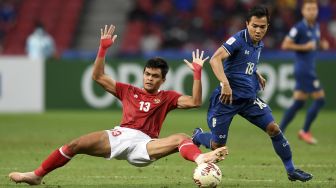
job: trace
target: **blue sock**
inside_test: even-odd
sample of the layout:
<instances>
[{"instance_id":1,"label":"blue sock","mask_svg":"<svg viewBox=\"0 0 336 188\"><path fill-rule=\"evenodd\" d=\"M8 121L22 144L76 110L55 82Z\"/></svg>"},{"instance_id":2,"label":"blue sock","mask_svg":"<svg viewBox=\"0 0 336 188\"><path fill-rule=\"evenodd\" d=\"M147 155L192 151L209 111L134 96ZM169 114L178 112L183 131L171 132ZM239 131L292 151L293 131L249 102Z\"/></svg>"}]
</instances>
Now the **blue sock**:
<instances>
[{"instance_id":1,"label":"blue sock","mask_svg":"<svg viewBox=\"0 0 336 188\"><path fill-rule=\"evenodd\" d=\"M210 132L202 132L204 133L200 133L195 136L194 139L197 143L199 143L209 149L211 148L210 144L212 135Z\"/></svg>"},{"instance_id":2,"label":"blue sock","mask_svg":"<svg viewBox=\"0 0 336 188\"><path fill-rule=\"evenodd\" d=\"M279 134L273 137L271 137L272 143L275 151L281 159L288 173L292 173L295 169L292 159L292 155L291 151L290 146L287 140L283 135L281 131Z\"/></svg>"},{"instance_id":3,"label":"blue sock","mask_svg":"<svg viewBox=\"0 0 336 188\"><path fill-rule=\"evenodd\" d=\"M308 132L310 129L312 123L315 119L316 118L318 113L323 106L324 106L325 102L324 98L320 98L316 100L315 100L311 106L308 110L307 115L306 113L306 118L303 129L305 131L303 132Z\"/></svg>"},{"instance_id":4,"label":"blue sock","mask_svg":"<svg viewBox=\"0 0 336 188\"><path fill-rule=\"evenodd\" d=\"M290 123L296 114L298 110L300 110L304 105L305 101L303 100L295 100L291 107L286 111L281 123L280 124L280 128L282 132L284 132L289 123Z\"/></svg>"}]
</instances>

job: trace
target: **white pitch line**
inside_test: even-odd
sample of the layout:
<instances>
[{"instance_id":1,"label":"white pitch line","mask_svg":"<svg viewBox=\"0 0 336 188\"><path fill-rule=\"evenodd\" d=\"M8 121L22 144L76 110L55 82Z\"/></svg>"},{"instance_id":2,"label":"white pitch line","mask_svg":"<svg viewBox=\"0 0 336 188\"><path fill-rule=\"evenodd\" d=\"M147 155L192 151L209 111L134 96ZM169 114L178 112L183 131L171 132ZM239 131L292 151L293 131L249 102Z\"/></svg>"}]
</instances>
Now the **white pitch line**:
<instances>
[{"instance_id":1,"label":"white pitch line","mask_svg":"<svg viewBox=\"0 0 336 188\"><path fill-rule=\"evenodd\" d=\"M237 181L252 182L274 182L274 180L270 179L263 179L265 180L257 179L241 179L227 178L223 178L223 181Z\"/></svg>"}]
</instances>

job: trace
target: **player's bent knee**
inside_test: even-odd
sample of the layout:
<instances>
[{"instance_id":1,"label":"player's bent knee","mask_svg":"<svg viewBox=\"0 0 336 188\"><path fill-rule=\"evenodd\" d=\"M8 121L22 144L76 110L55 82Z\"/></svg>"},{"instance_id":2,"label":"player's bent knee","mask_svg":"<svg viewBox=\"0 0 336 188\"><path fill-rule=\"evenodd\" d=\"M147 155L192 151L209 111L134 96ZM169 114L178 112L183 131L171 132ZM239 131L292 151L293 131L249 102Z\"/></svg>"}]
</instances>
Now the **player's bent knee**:
<instances>
[{"instance_id":1,"label":"player's bent knee","mask_svg":"<svg viewBox=\"0 0 336 188\"><path fill-rule=\"evenodd\" d=\"M70 151L71 151L75 154L79 154L81 150L80 138L76 139L67 144L68 147Z\"/></svg>"},{"instance_id":2,"label":"player's bent knee","mask_svg":"<svg viewBox=\"0 0 336 188\"><path fill-rule=\"evenodd\" d=\"M276 124L273 122L271 123L267 126L266 131L269 136L274 136L278 135L281 131L277 124Z\"/></svg>"}]
</instances>

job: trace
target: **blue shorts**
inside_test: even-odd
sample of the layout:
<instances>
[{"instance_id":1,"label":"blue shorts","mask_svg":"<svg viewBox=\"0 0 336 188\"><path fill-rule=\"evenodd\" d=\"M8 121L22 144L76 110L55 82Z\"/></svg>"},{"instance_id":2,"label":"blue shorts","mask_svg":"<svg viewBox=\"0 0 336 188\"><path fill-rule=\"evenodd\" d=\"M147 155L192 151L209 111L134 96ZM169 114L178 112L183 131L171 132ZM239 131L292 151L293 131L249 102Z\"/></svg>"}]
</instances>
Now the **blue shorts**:
<instances>
[{"instance_id":1,"label":"blue shorts","mask_svg":"<svg viewBox=\"0 0 336 188\"><path fill-rule=\"evenodd\" d=\"M321 90L322 88L318 78L317 78L316 74L299 73L295 72L297 73L294 73L295 79L296 81L295 90L304 91L302 92L310 93Z\"/></svg>"},{"instance_id":2,"label":"blue shorts","mask_svg":"<svg viewBox=\"0 0 336 188\"><path fill-rule=\"evenodd\" d=\"M246 119L253 124L265 131L267 126L274 121L274 119L271 112L272 112L268 105L264 103L260 98L252 99L242 99L237 102L231 105L226 105L220 102L219 98L220 94L220 90L216 89L213 93L210 99L210 103L207 116L207 120L208 126L212 133L212 141L221 144L226 144L230 124L234 116L238 114Z\"/></svg>"}]
</instances>

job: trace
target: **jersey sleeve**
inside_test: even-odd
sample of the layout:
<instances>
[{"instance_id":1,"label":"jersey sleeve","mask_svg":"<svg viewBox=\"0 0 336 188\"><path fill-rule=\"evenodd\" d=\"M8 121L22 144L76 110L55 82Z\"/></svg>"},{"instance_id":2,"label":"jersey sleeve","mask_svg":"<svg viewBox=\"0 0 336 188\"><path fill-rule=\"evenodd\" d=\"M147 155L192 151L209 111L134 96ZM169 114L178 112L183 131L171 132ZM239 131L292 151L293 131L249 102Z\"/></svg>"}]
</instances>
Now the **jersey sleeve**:
<instances>
[{"instance_id":1,"label":"jersey sleeve","mask_svg":"<svg viewBox=\"0 0 336 188\"><path fill-rule=\"evenodd\" d=\"M177 108L178 105L177 105L179 97L183 95L175 91L167 91L167 94L169 97L170 102L168 103L170 104L169 109L170 110Z\"/></svg>"},{"instance_id":2,"label":"jersey sleeve","mask_svg":"<svg viewBox=\"0 0 336 188\"><path fill-rule=\"evenodd\" d=\"M235 51L241 48L241 45L239 41L238 41L236 36L233 36L229 38L226 42L222 44L222 46L229 54L230 55L234 53L234 51Z\"/></svg>"},{"instance_id":3,"label":"jersey sleeve","mask_svg":"<svg viewBox=\"0 0 336 188\"><path fill-rule=\"evenodd\" d=\"M123 98L128 94L126 93L130 87L133 87L129 84L122 83L120 82L116 82L116 95L115 95L118 99L123 100Z\"/></svg>"},{"instance_id":4,"label":"jersey sleeve","mask_svg":"<svg viewBox=\"0 0 336 188\"><path fill-rule=\"evenodd\" d=\"M298 36L299 31L299 27L296 25L292 27L289 32L287 36L293 40L294 41L296 41Z\"/></svg>"}]
</instances>

